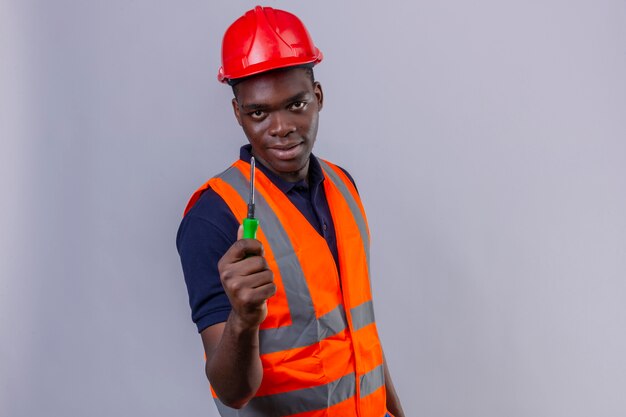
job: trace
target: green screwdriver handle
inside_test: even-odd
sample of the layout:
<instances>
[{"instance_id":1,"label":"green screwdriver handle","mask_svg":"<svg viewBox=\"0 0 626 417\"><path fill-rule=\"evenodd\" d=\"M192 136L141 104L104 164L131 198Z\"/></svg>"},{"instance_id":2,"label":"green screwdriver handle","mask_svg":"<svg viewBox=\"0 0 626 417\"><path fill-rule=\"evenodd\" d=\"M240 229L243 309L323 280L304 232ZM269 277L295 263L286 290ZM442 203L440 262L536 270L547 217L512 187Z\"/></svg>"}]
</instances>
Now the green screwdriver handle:
<instances>
[{"instance_id":1,"label":"green screwdriver handle","mask_svg":"<svg viewBox=\"0 0 626 417\"><path fill-rule=\"evenodd\" d=\"M255 158L251 156L250 165L250 192L248 201L247 212L247 216L243 220L243 239L256 239L256 233L259 225L259 221L255 217L255 205L254 201L255 181Z\"/></svg>"},{"instance_id":2,"label":"green screwdriver handle","mask_svg":"<svg viewBox=\"0 0 626 417\"><path fill-rule=\"evenodd\" d=\"M258 219L254 218L244 218L243 221L243 238L246 239L256 239L256 234L259 223Z\"/></svg>"}]
</instances>

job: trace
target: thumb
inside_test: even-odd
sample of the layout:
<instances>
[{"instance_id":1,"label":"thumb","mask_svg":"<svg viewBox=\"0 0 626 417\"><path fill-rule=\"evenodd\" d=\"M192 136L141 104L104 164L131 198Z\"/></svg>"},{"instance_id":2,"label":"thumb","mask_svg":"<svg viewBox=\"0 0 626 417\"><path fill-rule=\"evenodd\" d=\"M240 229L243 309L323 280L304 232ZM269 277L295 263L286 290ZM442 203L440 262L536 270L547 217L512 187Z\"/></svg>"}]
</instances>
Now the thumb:
<instances>
[{"instance_id":1,"label":"thumb","mask_svg":"<svg viewBox=\"0 0 626 417\"><path fill-rule=\"evenodd\" d=\"M243 235L243 225L239 225L239 227L237 233L237 240L238 240L242 239Z\"/></svg>"}]
</instances>

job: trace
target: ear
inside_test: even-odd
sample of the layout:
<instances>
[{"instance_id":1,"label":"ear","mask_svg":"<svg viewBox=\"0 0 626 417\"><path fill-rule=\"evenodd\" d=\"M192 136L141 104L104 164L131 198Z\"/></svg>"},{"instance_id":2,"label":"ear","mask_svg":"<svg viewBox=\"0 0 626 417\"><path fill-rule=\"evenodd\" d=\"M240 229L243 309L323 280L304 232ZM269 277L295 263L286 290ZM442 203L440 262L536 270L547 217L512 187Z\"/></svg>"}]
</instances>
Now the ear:
<instances>
[{"instance_id":1,"label":"ear","mask_svg":"<svg viewBox=\"0 0 626 417\"><path fill-rule=\"evenodd\" d=\"M320 83L316 81L314 84L314 93L316 97L318 104L318 111L322 110L323 104L323 92L322 87Z\"/></svg>"},{"instance_id":2,"label":"ear","mask_svg":"<svg viewBox=\"0 0 626 417\"><path fill-rule=\"evenodd\" d=\"M232 100L232 104L235 117L239 125L242 126L241 112L240 111L239 105L236 98L233 98Z\"/></svg>"}]
</instances>

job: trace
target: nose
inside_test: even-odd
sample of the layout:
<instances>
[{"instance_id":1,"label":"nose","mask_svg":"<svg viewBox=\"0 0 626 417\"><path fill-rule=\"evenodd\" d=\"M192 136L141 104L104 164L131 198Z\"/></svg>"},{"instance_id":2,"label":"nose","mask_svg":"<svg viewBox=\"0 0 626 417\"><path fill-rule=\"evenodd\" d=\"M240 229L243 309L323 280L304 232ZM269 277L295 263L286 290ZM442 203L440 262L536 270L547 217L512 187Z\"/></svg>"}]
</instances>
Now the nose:
<instances>
[{"instance_id":1,"label":"nose","mask_svg":"<svg viewBox=\"0 0 626 417\"><path fill-rule=\"evenodd\" d=\"M286 137L291 133L295 132L296 128L294 123L286 112L278 111L271 114L270 126L268 132L271 136L282 137Z\"/></svg>"}]
</instances>

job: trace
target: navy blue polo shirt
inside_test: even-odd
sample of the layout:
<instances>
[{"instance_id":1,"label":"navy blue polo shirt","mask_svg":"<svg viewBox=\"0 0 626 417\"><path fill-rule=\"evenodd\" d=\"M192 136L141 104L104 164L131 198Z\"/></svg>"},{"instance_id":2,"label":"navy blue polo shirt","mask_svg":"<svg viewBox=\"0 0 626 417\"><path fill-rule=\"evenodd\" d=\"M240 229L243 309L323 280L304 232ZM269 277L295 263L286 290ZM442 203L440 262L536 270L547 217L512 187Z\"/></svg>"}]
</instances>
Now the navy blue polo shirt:
<instances>
[{"instance_id":1,"label":"navy blue polo shirt","mask_svg":"<svg viewBox=\"0 0 626 417\"><path fill-rule=\"evenodd\" d=\"M230 303L221 283L217 264L223 255L236 240L238 228L242 219L236 219L225 202L216 192L209 188L204 192L196 203L183 219L178 229L176 245L180 256L192 313L192 319L197 326L199 332L214 324L226 321L231 309ZM323 186L324 177L320 164L312 154L309 165L308 181L286 182L257 161L257 166L289 199L305 217L319 234L324 237L337 263L338 256L335 230ZM240 159L249 163L251 156L251 145L244 145L240 151ZM350 179L354 183L349 174L342 169Z\"/></svg>"}]
</instances>

